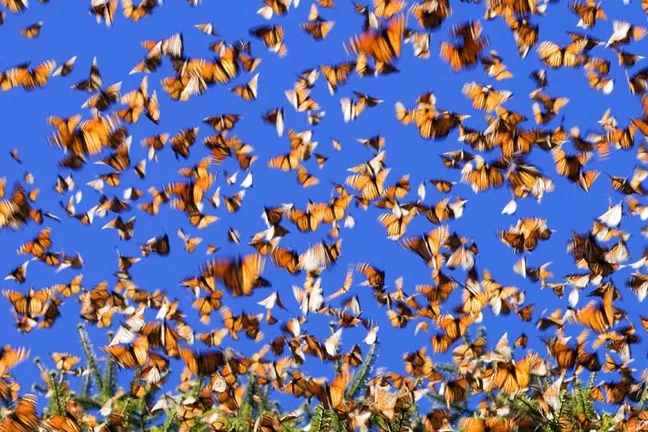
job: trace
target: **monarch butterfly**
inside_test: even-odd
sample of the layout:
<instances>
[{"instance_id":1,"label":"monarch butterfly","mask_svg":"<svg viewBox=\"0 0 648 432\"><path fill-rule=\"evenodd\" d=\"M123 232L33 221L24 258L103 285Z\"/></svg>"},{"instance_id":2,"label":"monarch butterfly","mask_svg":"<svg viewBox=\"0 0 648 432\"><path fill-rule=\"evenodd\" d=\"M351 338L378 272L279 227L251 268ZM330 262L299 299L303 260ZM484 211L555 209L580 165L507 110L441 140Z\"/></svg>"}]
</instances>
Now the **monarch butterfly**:
<instances>
[{"instance_id":1,"label":"monarch butterfly","mask_svg":"<svg viewBox=\"0 0 648 432\"><path fill-rule=\"evenodd\" d=\"M201 272L203 276L211 276L222 281L224 285L228 288L233 296L250 296L255 288L271 286L269 282L261 277L265 263L261 255L253 254L235 259L224 259L208 262L203 268Z\"/></svg>"},{"instance_id":2,"label":"monarch butterfly","mask_svg":"<svg viewBox=\"0 0 648 432\"><path fill-rule=\"evenodd\" d=\"M80 360L80 358L66 353L53 352L51 356L55 363L55 367L59 370L65 372L69 372Z\"/></svg>"},{"instance_id":3,"label":"monarch butterfly","mask_svg":"<svg viewBox=\"0 0 648 432\"><path fill-rule=\"evenodd\" d=\"M312 111L321 109L316 101L310 97L310 90L306 88L299 89L298 88L293 90L286 90L285 95L288 100L293 107L297 112Z\"/></svg>"},{"instance_id":4,"label":"monarch butterfly","mask_svg":"<svg viewBox=\"0 0 648 432\"><path fill-rule=\"evenodd\" d=\"M356 102L348 98L342 98L340 101L344 122L347 123L350 121L357 119L360 114L364 109L366 105L364 101L360 100Z\"/></svg>"},{"instance_id":5,"label":"monarch butterfly","mask_svg":"<svg viewBox=\"0 0 648 432\"><path fill-rule=\"evenodd\" d=\"M285 215L289 220L295 224L300 232L316 231L323 219L324 215L324 211L320 208L315 208L311 206L305 210L307 211L300 210L293 207L290 208Z\"/></svg>"},{"instance_id":6,"label":"monarch butterfly","mask_svg":"<svg viewBox=\"0 0 648 432\"><path fill-rule=\"evenodd\" d=\"M502 170L506 168L506 164L501 161L496 161L492 163L488 163L480 156L475 156L474 160L466 164L462 170L462 181L470 185L474 192L481 192L491 188L497 188L503 185L504 181Z\"/></svg>"},{"instance_id":7,"label":"monarch butterfly","mask_svg":"<svg viewBox=\"0 0 648 432\"><path fill-rule=\"evenodd\" d=\"M123 221L119 215L116 218L110 221L102 227L102 229L113 228L117 230L119 235L120 239L124 240L128 240L132 238L136 220L135 216L131 218L126 222Z\"/></svg>"},{"instance_id":8,"label":"monarch butterfly","mask_svg":"<svg viewBox=\"0 0 648 432\"><path fill-rule=\"evenodd\" d=\"M209 376L215 373L220 368L226 364L224 354L220 351L195 352L186 348L180 348L180 354L188 370L193 374L199 376Z\"/></svg>"},{"instance_id":9,"label":"monarch butterfly","mask_svg":"<svg viewBox=\"0 0 648 432\"><path fill-rule=\"evenodd\" d=\"M263 315L258 313L258 315L242 313L240 315L236 316L232 314L229 308L225 307L221 308L221 313L223 320L223 326L229 331L230 335L234 340L238 340L238 333L244 331L247 338L258 342L263 338L263 334L260 330L260 326Z\"/></svg>"},{"instance_id":10,"label":"monarch butterfly","mask_svg":"<svg viewBox=\"0 0 648 432\"><path fill-rule=\"evenodd\" d=\"M285 15L288 11L289 6L290 7L292 0L263 0L264 6L257 11L257 13L267 20L270 20L275 14L279 16Z\"/></svg>"},{"instance_id":11,"label":"monarch butterfly","mask_svg":"<svg viewBox=\"0 0 648 432\"><path fill-rule=\"evenodd\" d=\"M593 0L588 0L584 2L580 2L574 1L570 2L569 7L579 18L578 27L587 28L595 26L597 20L603 20L607 19L607 15L600 6L600 4L596 4Z\"/></svg>"},{"instance_id":12,"label":"monarch butterfly","mask_svg":"<svg viewBox=\"0 0 648 432\"><path fill-rule=\"evenodd\" d=\"M241 64L241 66L246 72L250 73L257 69L260 64L262 60L259 58L255 58L245 53L241 53L238 55L238 59Z\"/></svg>"},{"instance_id":13,"label":"monarch butterfly","mask_svg":"<svg viewBox=\"0 0 648 432\"><path fill-rule=\"evenodd\" d=\"M33 256L37 258L43 255L46 250L52 247L51 233L51 229L49 227L40 231L37 236L33 240L22 245L17 251L18 254L28 254Z\"/></svg>"},{"instance_id":14,"label":"monarch butterfly","mask_svg":"<svg viewBox=\"0 0 648 432\"><path fill-rule=\"evenodd\" d=\"M196 24L195 27L196 28L202 32L208 35L216 35L217 33L212 23L203 23L201 24Z\"/></svg>"},{"instance_id":15,"label":"monarch butterfly","mask_svg":"<svg viewBox=\"0 0 648 432\"><path fill-rule=\"evenodd\" d=\"M267 48L272 52L277 53L280 57L284 57L288 51L286 46L283 41L284 31L283 27L275 25L271 26L263 26L252 28L249 34L263 41Z\"/></svg>"},{"instance_id":16,"label":"monarch butterfly","mask_svg":"<svg viewBox=\"0 0 648 432\"><path fill-rule=\"evenodd\" d=\"M179 357L179 346L178 341L180 338L180 334L175 329L173 325L163 319L164 320L146 323L142 328L140 333L147 338L149 346L153 348L161 348L164 350L165 354L171 357Z\"/></svg>"},{"instance_id":17,"label":"monarch butterfly","mask_svg":"<svg viewBox=\"0 0 648 432\"><path fill-rule=\"evenodd\" d=\"M27 268L30 261L25 261L25 262L11 271L5 278L5 280L14 280L21 284L26 281L27 273ZM44 252L43 254L40 256L44 256Z\"/></svg>"},{"instance_id":18,"label":"monarch butterfly","mask_svg":"<svg viewBox=\"0 0 648 432\"><path fill-rule=\"evenodd\" d=\"M126 345L121 344L111 345L104 347L104 350L109 354L123 367L131 369L134 369L140 366L144 366L149 360L149 344L146 336L139 336L132 344Z\"/></svg>"},{"instance_id":19,"label":"monarch butterfly","mask_svg":"<svg viewBox=\"0 0 648 432\"><path fill-rule=\"evenodd\" d=\"M131 91L121 96L120 102L128 106L128 107L118 111L118 116L123 120L129 123L135 123L138 121L139 117L144 111L149 98L148 91L148 81L147 77L144 77L141 82L139 88Z\"/></svg>"},{"instance_id":20,"label":"monarch butterfly","mask_svg":"<svg viewBox=\"0 0 648 432\"><path fill-rule=\"evenodd\" d=\"M114 21L114 17L118 4L117 0L91 0L90 7L89 9L90 13L96 17L97 23L99 23L103 20L106 24L106 26L110 27Z\"/></svg>"},{"instance_id":21,"label":"monarch butterfly","mask_svg":"<svg viewBox=\"0 0 648 432\"><path fill-rule=\"evenodd\" d=\"M436 371L430 358L426 352L426 347L421 347L420 349L414 352L402 354L405 365L405 371L415 377L428 378L435 381L443 378L440 373Z\"/></svg>"},{"instance_id":22,"label":"monarch butterfly","mask_svg":"<svg viewBox=\"0 0 648 432\"><path fill-rule=\"evenodd\" d=\"M298 183L302 185L302 187L306 188L314 186L319 183L319 179L318 179L307 171L303 166L299 165L297 168L297 179Z\"/></svg>"},{"instance_id":23,"label":"monarch butterfly","mask_svg":"<svg viewBox=\"0 0 648 432\"><path fill-rule=\"evenodd\" d=\"M176 157L180 156L186 159L189 157L190 148L195 143L199 130L198 126L194 128L187 128L180 131L177 134L170 138L171 147Z\"/></svg>"},{"instance_id":24,"label":"monarch butterfly","mask_svg":"<svg viewBox=\"0 0 648 432\"><path fill-rule=\"evenodd\" d=\"M526 17L517 18L511 14L506 14L504 17L509 28L513 33L514 39L516 43L518 52L522 58L526 58L530 50L538 43L539 37L539 26L531 24L530 20Z\"/></svg>"},{"instance_id":25,"label":"monarch butterfly","mask_svg":"<svg viewBox=\"0 0 648 432\"><path fill-rule=\"evenodd\" d=\"M207 324L211 319L211 313L216 310L220 310L221 306L222 293L219 291L212 291L209 296L204 297L200 297L195 300L192 305L193 308L197 309L201 322Z\"/></svg>"},{"instance_id":26,"label":"monarch butterfly","mask_svg":"<svg viewBox=\"0 0 648 432\"><path fill-rule=\"evenodd\" d=\"M5 414L0 422L0 430L12 431L13 430L19 431L17 430L33 431L38 429L40 423L38 414L36 410L36 396L28 394L19 398L15 403L12 409ZM18 0L11 0L15 5Z\"/></svg>"},{"instance_id":27,"label":"monarch butterfly","mask_svg":"<svg viewBox=\"0 0 648 432\"><path fill-rule=\"evenodd\" d=\"M143 72L150 73L156 71L162 63L163 53L163 42L147 41L143 41L141 44L143 48L147 49L147 53L144 59L131 69L130 74Z\"/></svg>"},{"instance_id":28,"label":"monarch butterfly","mask_svg":"<svg viewBox=\"0 0 648 432\"><path fill-rule=\"evenodd\" d=\"M262 120L266 123L270 124L275 126L278 136L281 137L284 131L284 112L282 107L274 108L268 111L262 116Z\"/></svg>"},{"instance_id":29,"label":"monarch butterfly","mask_svg":"<svg viewBox=\"0 0 648 432\"><path fill-rule=\"evenodd\" d=\"M634 54L624 51L620 50L616 50L617 55L618 57L619 65L625 68L629 68L635 65L637 61L641 60L645 57L638 55Z\"/></svg>"},{"instance_id":30,"label":"monarch butterfly","mask_svg":"<svg viewBox=\"0 0 648 432\"><path fill-rule=\"evenodd\" d=\"M561 175L578 184L586 191L588 191L598 176L598 171L587 171L583 169L586 162L588 162L591 157L591 153L586 152L575 155L567 155L559 145L551 151L556 167L556 171Z\"/></svg>"},{"instance_id":31,"label":"monarch butterfly","mask_svg":"<svg viewBox=\"0 0 648 432\"><path fill-rule=\"evenodd\" d=\"M416 3L411 6L410 11L413 14L420 26L426 30L436 30L452 12L451 6L448 0L443 0L435 2L426 0Z\"/></svg>"},{"instance_id":32,"label":"monarch butterfly","mask_svg":"<svg viewBox=\"0 0 648 432\"><path fill-rule=\"evenodd\" d=\"M220 346L225 337L229 334L228 330L226 328L222 328L217 330L214 330L208 333L202 333L198 334L198 338L204 343L208 346L212 347L213 346Z\"/></svg>"},{"instance_id":33,"label":"monarch butterfly","mask_svg":"<svg viewBox=\"0 0 648 432\"><path fill-rule=\"evenodd\" d=\"M197 227L195 228L201 229L205 228L220 219L217 216L195 212L189 215L189 221L191 225Z\"/></svg>"},{"instance_id":34,"label":"monarch butterfly","mask_svg":"<svg viewBox=\"0 0 648 432\"><path fill-rule=\"evenodd\" d=\"M355 66L355 62L346 62L333 65L323 65L319 67L327 83L330 94L334 94L337 90L338 86L345 84L349 77L353 71Z\"/></svg>"},{"instance_id":35,"label":"monarch butterfly","mask_svg":"<svg viewBox=\"0 0 648 432\"><path fill-rule=\"evenodd\" d=\"M25 38L29 39L33 39L39 36L40 34L41 29L43 25L43 21L39 21L39 22L33 24L27 27L20 30L20 32Z\"/></svg>"},{"instance_id":36,"label":"monarch butterfly","mask_svg":"<svg viewBox=\"0 0 648 432\"><path fill-rule=\"evenodd\" d=\"M5 74L0 74L0 88L5 91L15 87L20 86L27 90L32 90L36 88L42 88L46 86L53 71L57 63L53 60L48 60L29 70L29 63L17 66L6 71Z\"/></svg>"},{"instance_id":37,"label":"monarch butterfly","mask_svg":"<svg viewBox=\"0 0 648 432\"><path fill-rule=\"evenodd\" d=\"M313 394L327 409L340 409L345 400L345 392L350 380L350 375L347 373L342 373L337 375L331 382L322 384L311 379L306 382L306 386L309 392Z\"/></svg>"},{"instance_id":38,"label":"monarch butterfly","mask_svg":"<svg viewBox=\"0 0 648 432\"><path fill-rule=\"evenodd\" d=\"M565 97L554 98L540 91L533 91L530 96L532 99L540 103L544 108L544 112L538 103L534 103L532 107L534 116L535 123L542 125L546 124L554 118L559 112L569 101L569 99Z\"/></svg>"},{"instance_id":39,"label":"monarch butterfly","mask_svg":"<svg viewBox=\"0 0 648 432\"><path fill-rule=\"evenodd\" d=\"M524 251L533 251L536 247L539 240L548 240L553 231L547 228L546 220L537 218L528 218L524 219L519 219L516 225L508 230L497 232L503 242L512 248L517 253L521 253Z\"/></svg>"},{"instance_id":40,"label":"monarch butterfly","mask_svg":"<svg viewBox=\"0 0 648 432\"><path fill-rule=\"evenodd\" d=\"M2 0L3 5L8 8L11 13L18 13L24 11L28 6L28 1L26 0Z\"/></svg>"},{"instance_id":41,"label":"monarch butterfly","mask_svg":"<svg viewBox=\"0 0 648 432\"><path fill-rule=\"evenodd\" d=\"M207 117L203 119L203 123L205 123L209 125L219 132L228 131L233 129L240 120L242 116L238 114L229 113L227 114L221 114Z\"/></svg>"},{"instance_id":42,"label":"monarch butterfly","mask_svg":"<svg viewBox=\"0 0 648 432\"><path fill-rule=\"evenodd\" d=\"M512 96L512 92L508 91L498 91L490 86L481 85L475 82L465 83L462 91L471 101L474 108L479 110L483 110L487 112L495 111L496 108L508 100Z\"/></svg>"},{"instance_id":43,"label":"monarch butterfly","mask_svg":"<svg viewBox=\"0 0 648 432\"><path fill-rule=\"evenodd\" d=\"M404 42L409 43L412 45L415 57L419 58L426 59L430 57L430 44L431 38L430 34L426 33L414 32L410 31L406 31L404 38Z\"/></svg>"},{"instance_id":44,"label":"monarch butterfly","mask_svg":"<svg viewBox=\"0 0 648 432\"><path fill-rule=\"evenodd\" d=\"M334 244L328 244L323 241L312 247L300 255L299 260L299 266L307 271L312 271L319 268L328 268L336 263L341 254L341 246L342 240L337 240Z\"/></svg>"},{"instance_id":45,"label":"monarch butterfly","mask_svg":"<svg viewBox=\"0 0 648 432\"><path fill-rule=\"evenodd\" d=\"M154 237L148 240L145 244L141 244L140 248L142 255L146 257L152 253L156 253L162 256L167 256L170 252L170 247L168 235L165 234L159 237Z\"/></svg>"},{"instance_id":46,"label":"monarch butterfly","mask_svg":"<svg viewBox=\"0 0 648 432\"><path fill-rule=\"evenodd\" d=\"M230 227L227 232L227 238L230 243L239 244L240 244L240 235L238 231L239 230L233 229L235 228Z\"/></svg>"},{"instance_id":47,"label":"monarch butterfly","mask_svg":"<svg viewBox=\"0 0 648 432\"><path fill-rule=\"evenodd\" d=\"M22 347L14 349L9 345L5 345L0 353L0 372L3 376L12 368L19 363L26 359L29 355L29 350Z\"/></svg>"},{"instance_id":48,"label":"monarch butterfly","mask_svg":"<svg viewBox=\"0 0 648 432\"><path fill-rule=\"evenodd\" d=\"M45 312L48 302L52 295L52 290L49 289L39 290L30 289L26 295L16 291L8 290L3 290L3 294L12 304L15 312L19 315L24 315L30 318L35 319L41 316Z\"/></svg>"},{"instance_id":49,"label":"monarch butterfly","mask_svg":"<svg viewBox=\"0 0 648 432\"><path fill-rule=\"evenodd\" d=\"M298 169L301 165L300 164L301 161L297 154L293 152L288 153L280 155L274 157L268 161L268 167L273 168L277 168L283 171L287 171L294 170Z\"/></svg>"},{"instance_id":50,"label":"monarch butterfly","mask_svg":"<svg viewBox=\"0 0 648 432\"><path fill-rule=\"evenodd\" d=\"M223 196L223 200L225 203L226 209L229 213L233 213L237 212L240 208L242 204L243 200L245 196L245 190L242 190L231 196Z\"/></svg>"},{"instance_id":51,"label":"monarch butterfly","mask_svg":"<svg viewBox=\"0 0 648 432\"><path fill-rule=\"evenodd\" d=\"M164 133L145 138L141 142L142 146L148 148L148 156L149 160L157 160L157 151L163 149L169 137L169 133Z\"/></svg>"},{"instance_id":52,"label":"monarch butterfly","mask_svg":"<svg viewBox=\"0 0 648 432\"><path fill-rule=\"evenodd\" d=\"M241 97L245 101L251 101L257 99L258 78L259 74L257 72L248 83L232 88L232 92L234 92L237 96Z\"/></svg>"},{"instance_id":53,"label":"monarch butterfly","mask_svg":"<svg viewBox=\"0 0 648 432\"><path fill-rule=\"evenodd\" d=\"M314 40L319 41L325 39L328 34L331 30L334 25L334 22L325 20L319 16L319 12L316 5L312 3L309 13L307 22L300 25L302 29L313 37Z\"/></svg>"},{"instance_id":54,"label":"monarch butterfly","mask_svg":"<svg viewBox=\"0 0 648 432\"><path fill-rule=\"evenodd\" d=\"M81 282L82 284L83 274L74 277L69 283L65 284L59 284L52 286L53 290L54 290L62 295L67 298L79 293L82 289Z\"/></svg>"},{"instance_id":55,"label":"monarch butterfly","mask_svg":"<svg viewBox=\"0 0 648 432\"><path fill-rule=\"evenodd\" d=\"M613 32L606 44L606 47L612 46L614 48L619 47L617 46L627 44L633 41L637 41L641 40L646 36L647 32L646 28L641 26L633 25L629 23L621 21L613 21Z\"/></svg>"},{"instance_id":56,"label":"monarch butterfly","mask_svg":"<svg viewBox=\"0 0 648 432\"><path fill-rule=\"evenodd\" d=\"M178 236L183 240L185 250L189 253L193 253L198 245L202 242L202 238L198 237L191 237L185 234L183 230L180 227L177 232Z\"/></svg>"},{"instance_id":57,"label":"monarch butterfly","mask_svg":"<svg viewBox=\"0 0 648 432\"><path fill-rule=\"evenodd\" d=\"M542 62L549 67L555 69L563 67L577 67L581 65L585 62L585 58L582 54L586 46L587 42L584 40L579 40L571 43L564 47L561 47L553 42L549 41L542 42L537 49L538 54Z\"/></svg>"},{"instance_id":58,"label":"monarch butterfly","mask_svg":"<svg viewBox=\"0 0 648 432\"><path fill-rule=\"evenodd\" d=\"M143 18L150 15L156 7L160 4L158 0L142 0L137 6L133 6L133 0L122 0L122 4L124 16L129 19L135 22L139 21Z\"/></svg>"},{"instance_id":59,"label":"monarch butterfly","mask_svg":"<svg viewBox=\"0 0 648 432\"><path fill-rule=\"evenodd\" d=\"M397 240L404 235L409 224L418 213L415 208L408 210L401 208L396 201L391 213L384 213L378 216L378 221L386 228L387 236L390 240Z\"/></svg>"},{"instance_id":60,"label":"monarch butterfly","mask_svg":"<svg viewBox=\"0 0 648 432\"><path fill-rule=\"evenodd\" d=\"M369 30L362 34L351 39L345 46L346 50L355 54L364 54L373 58L376 62L387 63L400 56L405 27L405 17L401 15L390 20L385 27L377 30Z\"/></svg>"},{"instance_id":61,"label":"monarch butterfly","mask_svg":"<svg viewBox=\"0 0 648 432\"><path fill-rule=\"evenodd\" d=\"M484 71L490 76L499 81L512 78L513 74L509 71L503 61L502 57L500 57L496 51L490 51L488 56L481 57L480 61L481 61Z\"/></svg>"},{"instance_id":62,"label":"monarch butterfly","mask_svg":"<svg viewBox=\"0 0 648 432\"><path fill-rule=\"evenodd\" d=\"M299 267L299 255L295 251L285 248L277 247L271 252L271 256L273 264L278 267L284 269L291 274L298 274L301 270Z\"/></svg>"},{"instance_id":63,"label":"monarch butterfly","mask_svg":"<svg viewBox=\"0 0 648 432\"><path fill-rule=\"evenodd\" d=\"M77 56L73 56L60 66L53 72L52 76L59 76L59 75L64 77L68 75L73 71L75 62L76 62Z\"/></svg>"},{"instance_id":64,"label":"monarch butterfly","mask_svg":"<svg viewBox=\"0 0 648 432\"><path fill-rule=\"evenodd\" d=\"M100 111L105 111L112 105L120 99L121 82L118 82L104 89L100 89L97 93L90 97L82 106L84 108L90 107L96 109Z\"/></svg>"},{"instance_id":65,"label":"monarch butterfly","mask_svg":"<svg viewBox=\"0 0 648 432\"><path fill-rule=\"evenodd\" d=\"M451 35L462 40L458 46L448 42L443 42L440 47L440 54L443 59L449 63L452 70L456 72L473 66L478 62L480 53L488 44L488 40L481 36L482 32L482 27L478 21L472 21L452 27Z\"/></svg>"},{"instance_id":66,"label":"monarch butterfly","mask_svg":"<svg viewBox=\"0 0 648 432\"><path fill-rule=\"evenodd\" d=\"M76 83L71 87L74 89L89 92L96 92L100 90L103 83L100 71L98 65L97 59L95 56L92 61L92 62L88 79Z\"/></svg>"}]
</instances>

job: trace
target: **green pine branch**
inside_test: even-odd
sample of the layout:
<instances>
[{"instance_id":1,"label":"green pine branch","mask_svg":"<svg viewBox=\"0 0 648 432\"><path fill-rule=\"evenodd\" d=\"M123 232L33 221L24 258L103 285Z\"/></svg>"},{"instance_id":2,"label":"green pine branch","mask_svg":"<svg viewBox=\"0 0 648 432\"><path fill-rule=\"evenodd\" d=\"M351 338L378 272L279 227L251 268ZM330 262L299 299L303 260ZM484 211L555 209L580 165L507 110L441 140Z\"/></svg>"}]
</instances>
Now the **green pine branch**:
<instances>
[{"instance_id":1,"label":"green pine branch","mask_svg":"<svg viewBox=\"0 0 648 432\"><path fill-rule=\"evenodd\" d=\"M82 349L86 358L87 366L95 382L96 387L101 391L105 391L105 385L101 370L98 365L97 356L93 346L90 341L88 334L83 324L79 324L78 327Z\"/></svg>"},{"instance_id":2,"label":"green pine branch","mask_svg":"<svg viewBox=\"0 0 648 432\"><path fill-rule=\"evenodd\" d=\"M362 365L353 378L346 392L346 398L352 400L358 397L360 393L365 390L372 376L377 358L377 349L378 341L377 341L371 345L369 350L363 360Z\"/></svg>"}]
</instances>

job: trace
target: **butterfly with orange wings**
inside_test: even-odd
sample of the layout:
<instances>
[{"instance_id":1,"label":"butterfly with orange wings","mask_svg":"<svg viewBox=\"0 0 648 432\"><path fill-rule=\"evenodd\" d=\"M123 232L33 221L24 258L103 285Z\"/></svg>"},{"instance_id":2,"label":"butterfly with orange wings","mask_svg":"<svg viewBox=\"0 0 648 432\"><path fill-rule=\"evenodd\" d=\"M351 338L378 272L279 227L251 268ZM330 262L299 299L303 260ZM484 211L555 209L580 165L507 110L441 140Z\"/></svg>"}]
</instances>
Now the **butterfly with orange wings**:
<instances>
[{"instance_id":1,"label":"butterfly with orange wings","mask_svg":"<svg viewBox=\"0 0 648 432\"><path fill-rule=\"evenodd\" d=\"M399 57L401 53L405 27L405 17L401 15L393 18L383 27L376 30L371 29L352 39L345 45L346 51L356 54L364 54L372 58L378 63L390 63L395 59Z\"/></svg>"},{"instance_id":2,"label":"butterfly with orange wings","mask_svg":"<svg viewBox=\"0 0 648 432\"><path fill-rule=\"evenodd\" d=\"M440 54L443 59L450 64L451 69L456 72L474 66L479 60L480 53L488 44L488 39L482 35L482 29L481 24L477 21L472 21L460 25L454 26L451 31L452 36L462 40L457 46L449 42L443 42L440 47Z\"/></svg>"}]
</instances>

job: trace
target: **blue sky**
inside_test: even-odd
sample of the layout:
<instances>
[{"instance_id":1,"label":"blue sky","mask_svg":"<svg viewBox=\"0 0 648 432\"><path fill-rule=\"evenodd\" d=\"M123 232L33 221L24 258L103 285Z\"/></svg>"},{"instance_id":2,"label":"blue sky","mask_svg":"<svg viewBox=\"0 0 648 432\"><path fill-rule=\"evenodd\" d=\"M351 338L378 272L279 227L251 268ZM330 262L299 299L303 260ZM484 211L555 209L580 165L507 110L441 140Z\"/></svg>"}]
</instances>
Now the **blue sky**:
<instances>
[{"instance_id":1,"label":"blue sky","mask_svg":"<svg viewBox=\"0 0 648 432\"><path fill-rule=\"evenodd\" d=\"M0 30L0 71L29 60L34 64L53 57L59 64L76 54L78 60L71 76L52 79L46 89L26 92L18 88L0 95L3 134L0 143L0 177L7 177L9 186L27 170L32 172L41 191L38 205L61 216L62 222L44 221L53 231L54 250L77 251L84 257L84 285L88 288L105 279L113 283L117 254L139 255L138 243L165 232L171 237L172 251L169 257L152 256L135 265L131 274L138 285L151 291L158 288L181 300L185 312L198 331L206 331L191 308L192 294L177 284L182 278L195 274L207 258L204 253L207 242L221 246L216 258L252 252L246 241L264 227L260 216L264 206L293 202L302 209L309 199L317 202L329 198L333 182L343 182L348 168L369 159L373 154L355 141L379 134L385 138L390 184L409 172L413 190L408 198L415 200L417 184L437 177L459 182L460 171L444 169L438 154L461 148L456 131L442 141L423 141L414 126L404 126L395 118L393 105L399 101L410 107L421 93L433 91L441 108L472 115L466 125L483 129L483 115L473 109L460 91L465 82L476 81L514 92L506 106L532 117L529 94L535 87L528 74L542 66L533 50L525 60L518 57L513 37L502 20L482 21L491 46L502 56L514 79L496 82L479 68L455 74L438 56L440 42L447 40L451 25L483 16L484 6L456 2L452 16L432 36L430 59L416 59L407 45L398 63L400 73L374 79L353 77L331 97L321 76L312 95L327 113L320 125L313 129L318 151L330 158L322 171L311 165L321 184L308 190L298 187L294 174L266 168L267 160L289 148L286 137L278 138L272 127L263 123L260 116L270 108L284 106L287 129L309 130L305 114L293 111L284 96L302 70L353 59L346 54L342 43L361 30L362 17L354 13L351 2L339 0L336 9L320 9L322 17L336 21L326 41L316 42L298 27L307 18L310 1L303 0L297 9L272 21L285 27L288 55L283 59L268 51L257 39L252 42L253 56L261 58L258 99L250 104L242 101L228 89L249 79L244 73L228 86L217 85L184 103L172 101L158 83L172 72L168 61L149 78L149 90L157 89L162 113L159 127L144 119L129 128L133 137L132 158L135 163L147 155L138 143L146 136L200 126L199 138L188 161L176 160L168 147L159 154L159 163L147 165L147 177L141 181L130 170L114 193L120 195L124 187L135 186L143 190L178 179L177 170L201 160L208 152L199 142L212 131L200 121L206 116L230 112L244 116L234 132L253 147L259 159L253 167L254 186L247 192L241 212L231 215L218 208L219 221L202 231L192 228L181 213L165 207L156 218L138 212L134 241L120 241L115 231L99 229L108 219L84 226L66 216L57 203L65 199L52 190L62 152L48 145L47 136L53 131L45 120L49 115L70 116L80 112L87 94L70 90L70 85L86 77L92 60L96 55L105 85L123 81L122 92L138 87L142 75L127 74L146 54L139 42L146 39L158 40L182 31L187 56L209 57L208 45L216 40L248 39L248 28L268 23L256 12L261 2L204 0L196 9L181 1L169 1L138 23L127 21L119 9L112 29L96 23L83 2L53 0L44 6L34 1L27 13L7 16ZM634 151L614 151L606 161L594 157L591 166L602 174L588 194L555 173L551 155L536 149L529 159L555 182L555 190L545 196L540 205L532 199L521 200L516 216L499 215L511 194L505 187L475 195L467 184L457 184L451 195L468 200L463 218L450 222L451 230L472 238L479 245L478 270L489 269L497 281L524 289L529 303L536 304L534 320L523 327L515 317L497 317L487 311L482 324L492 345L507 331L512 342L523 331L529 335L530 349L546 353L534 323L543 311L568 306L566 301L511 272L517 256L497 239L496 232L516 223L518 217L544 217L555 234L526 257L531 266L550 261L555 280L577 270L565 248L572 232L586 232L593 219L624 198L611 189L606 174L629 176L637 163ZM421 260L386 237L374 207L366 211L350 206L356 227L342 230L342 257L335 267L322 274L325 295L340 287L350 265L366 261L386 271L388 287L403 275L406 292L412 293L416 284L430 283L430 271ZM611 59L615 90L610 96L589 89L582 69L549 71L549 95L570 97L570 102L548 126L578 126L584 134L598 129L596 122L609 107L622 125L641 112L638 98L630 94L623 74L611 52L599 48L593 52ZM0 299L0 342L28 346L34 356L47 357L53 350L80 354L76 328L80 306L71 298L63 304L62 316L53 328L20 335L14 328L7 300ZM413 324L403 330L391 328L383 310L377 308L367 287L354 286L351 293L359 295L365 316L379 323L381 346L378 366L403 371L402 353L427 345L430 334L413 335ZM540 40L568 43L567 30L575 32L578 19L564 3L550 4L545 15L534 20L540 24ZM13 252L42 228L32 224L19 232L0 230L0 274L6 274L25 260ZM646 20L638 1L628 5L618 1L603 3L607 16L590 33L606 41L612 32L612 20L625 20L644 25ZM20 287L11 281L1 282L2 288L25 290L69 281L76 273L70 269L58 273L36 261L29 266L27 283ZM290 310L275 312L280 319L288 319L296 309L290 286L302 284L304 275L293 277L267 263L265 274ZM338 99L352 96L353 89L384 100L351 123L344 124ZM93 206L100 195L84 184L108 169L90 164L72 177L84 190L80 210ZM613 277L624 298L619 302L636 324L643 306L623 283L629 272L626 268ZM640 258L645 244L638 217L624 217L621 228L630 232L631 261ZM326 238L326 225L314 233L302 234L287 223L292 232L281 244L299 250ZM251 297L224 300L234 311L263 312L256 302L270 294L270 289L261 289ZM205 239L194 255L185 253L175 231L179 228ZM18 30L39 20L45 21L39 38L27 41ZM38 378L34 364L26 363L15 369L15 375L29 383ZM407 236L422 234L434 227L421 216L408 227ZM345 348L362 341L364 329L344 330L343 341ZM234 194L239 188L225 186L222 169L232 172L237 169L230 161L218 168L218 181L225 193ZM328 332L325 320L313 318L306 328L323 336ZM240 246L226 242L227 228L236 227L243 240ZM206 36L192 26L211 21L219 36ZM635 368L645 367L645 345L635 347ZM306 368L317 376L331 372L312 359ZM627 50L639 54L648 52L647 40L632 44ZM259 347L245 340L233 346L248 354ZM9 156L9 149L19 148L23 164L18 166ZM426 204L444 197L428 185ZM103 330L90 330L96 346L104 344ZM333 136L341 141L345 150L337 153L329 143ZM457 289L449 304L453 306L461 300ZM278 326L264 331L269 337L278 333ZM456 270L453 275L462 282L465 274ZM417 26L411 15L407 24ZM582 294L580 307L588 301ZM216 313L211 322L220 324Z\"/></svg>"}]
</instances>

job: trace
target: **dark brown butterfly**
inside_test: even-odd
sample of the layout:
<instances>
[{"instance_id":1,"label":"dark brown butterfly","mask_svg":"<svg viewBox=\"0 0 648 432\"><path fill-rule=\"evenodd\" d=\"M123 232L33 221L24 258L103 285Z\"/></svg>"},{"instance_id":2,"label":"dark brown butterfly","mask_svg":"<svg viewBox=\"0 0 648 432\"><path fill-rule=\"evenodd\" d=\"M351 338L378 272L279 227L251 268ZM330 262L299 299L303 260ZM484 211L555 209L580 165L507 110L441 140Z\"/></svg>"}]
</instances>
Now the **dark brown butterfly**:
<instances>
[{"instance_id":1,"label":"dark brown butterfly","mask_svg":"<svg viewBox=\"0 0 648 432\"><path fill-rule=\"evenodd\" d=\"M438 28L452 12L451 6L448 0L434 1L424 0L414 4L410 10L415 17L421 27L427 30L434 30Z\"/></svg>"},{"instance_id":2,"label":"dark brown butterfly","mask_svg":"<svg viewBox=\"0 0 648 432\"><path fill-rule=\"evenodd\" d=\"M167 256L170 252L169 236L165 234L159 237L154 237L150 239L144 244L140 244L140 249L143 256L147 256L152 253L156 253L162 256Z\"/></svg>"}]
</instances>

